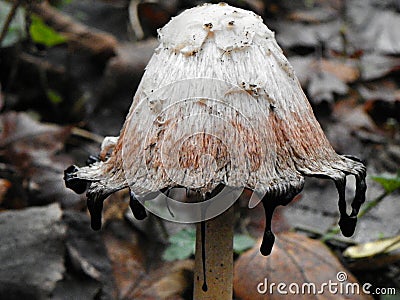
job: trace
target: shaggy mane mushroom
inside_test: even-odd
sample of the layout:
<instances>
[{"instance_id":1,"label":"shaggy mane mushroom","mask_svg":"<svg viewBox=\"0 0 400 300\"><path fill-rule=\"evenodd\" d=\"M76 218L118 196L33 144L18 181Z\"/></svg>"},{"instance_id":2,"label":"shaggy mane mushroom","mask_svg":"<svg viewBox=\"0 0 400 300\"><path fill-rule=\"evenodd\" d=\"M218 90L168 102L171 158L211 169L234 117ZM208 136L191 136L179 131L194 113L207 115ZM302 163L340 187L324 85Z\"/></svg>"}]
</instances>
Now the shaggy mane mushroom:
<instances>
[{"instance_id":1,"label":"shaggy mane mushroom","mask_svg":"<svg viewBox=\"0 0 400 300\"><path fill-rule=\"evenodd\" d=\"M275 206L288 204L303 188L305 176L323 177L334 180L339 194L340 227L344 236L350 236L354 233L358 212L365 199L365 167L357 158L337 154L328 141L314 115L311 107L290 64L275 40L273 32L268 29L261 18L252 12L222 4L201 6L189 9L174 18L158 32L160 44L148 64L119 137L106 138L102 145L100 160L85 167L72 166L65 171L66 185L77 192L87 191L88 207L91 213L93 229L101 229L101 212L104 199L113 192L129 187L131 192L131 207L135 216L140 219L146 216L145 207L147 202L137 200L143 195L155 195L178 186L198 192L207 200L218 186L249 189L259 196L250 198L249 207L257 206L260 198L265 209L266 225L261 253L267 256L271 251L275 236L271 233L271 220ZM347 175L354 175L356 179L356 191L350 215L346 211L345 188ZM212 217L203 214L204 221ZM223 210L229 209L230 203Z\"/></svg>"}]
</instances>

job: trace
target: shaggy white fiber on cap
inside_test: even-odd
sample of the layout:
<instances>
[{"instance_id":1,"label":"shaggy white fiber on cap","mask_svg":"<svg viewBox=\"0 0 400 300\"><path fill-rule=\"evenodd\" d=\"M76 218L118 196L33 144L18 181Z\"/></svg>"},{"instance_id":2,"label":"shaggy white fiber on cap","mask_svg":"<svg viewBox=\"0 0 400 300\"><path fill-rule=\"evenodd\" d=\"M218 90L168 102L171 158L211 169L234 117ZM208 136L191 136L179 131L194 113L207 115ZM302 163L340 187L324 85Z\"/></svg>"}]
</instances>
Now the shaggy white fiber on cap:
<instances>
[{"instance_id":1,"label":"shaggy white fiber on cap","mask_svg":"<svg viewBox=\"0 0 400 300\"><path fill-rule=\"evenodd\" d=\"M106 160L79 169L71 176L92 182L88 194L101 194L105 196L115 191L129 186L136 195L180 185L204 193L210 192L219 184L235 187L249 188L285 204L301 191L305 176L329 177L335 180L342 199L346 176L353 173L357 180L357 189L353 215L364 200L365 184L365 166L356 159L338 155L331 146L314 116L312 109L288 61L277 44L273 33L255 13L222 4L200 6L184 11L158 31L160 43L149 63L134 97L131 108L112 153ZM253 201L250 206L258 204ZM342 206L341 212L346 213Z\"/></svg>"}]
</instances>

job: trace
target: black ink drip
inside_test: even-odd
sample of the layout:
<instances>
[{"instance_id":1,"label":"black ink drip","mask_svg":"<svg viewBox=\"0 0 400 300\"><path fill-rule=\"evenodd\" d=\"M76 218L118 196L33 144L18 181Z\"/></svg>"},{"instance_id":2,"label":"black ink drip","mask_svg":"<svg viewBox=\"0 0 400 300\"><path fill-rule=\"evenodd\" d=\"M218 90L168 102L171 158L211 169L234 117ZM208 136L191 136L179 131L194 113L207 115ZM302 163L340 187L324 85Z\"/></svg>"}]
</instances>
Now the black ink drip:
<instances>
[{"instance_id":1,"label":"black ink drip","mask_svg":"<svg viewBox=\"0 0 400 300\"><path fill-rule=\"evenodd\" d=\"M89 156L86 161L86 165L89 166L93 165L93 164L101 161L102 160L98 157L100 156L90 155Z\"/></svg>"},{"instance_id":2,"label":"black ink drip","mask_svg":"<svg viewBox=\"0 0 400 300\"><path fill-rule=\"evenodd\" d=\"M132 192L131 190L130 192L130 202L129 204L132 212L134 216L137 220L142 220L146 218L148 216L144 207L136 198Z\"/></svg>"},{"instance_id":3,"label":"black ink drip","mask_svg":"<svg viewBox=\"0 0 400 300\"><path fill-rule=\"evenodd\" d=\"M349 237L353 235L354 233L357 221L357 217L356 216L352 216L352 217L347 214L347 206L345 198L345 193L346 179L344 176L343 178L335 180L335 183L339 196L338 204L339 208L340 215L339 226L341 231L344 236Z\"/></svg>"},{"instance_id":4,"label":"black ink drip","mask_svg":"<svg viewBox=\"0 0 400 300\"><path fill-rule=\"evenodd\" d=\"M102 215L103 203L106 198L107 198L108 194L106 195L91 193L87 192L87 207L88 207L91 218L91 228L96 231L100 230L102 225Z\"/></svg>"},{"instance_id":5,"label":"black ink drip","mask_svg":"<svg viewBox=\"0 0 400 300\"><path fill-rule=\"evenodd\" d=\"M273 245L274 245L275 237L271 229L272 219L274 211L277 206L274 200L269 197L265 196L262 200L263 208L264 206L265 218L265 226L263 238L262 243L260 249L261 254L265 256L269 255L271 253Z\"/></svg>"},{"instance_id":6,"label":"black ink drip","mask_svg":"<svg viewBox=\"0 0 400 300\"><path fill-rule=\"evenodd\" d=\"M351 205L352 209L351 216L357 216L361 206L365 201L365 195L367 187L366 184L365 178L366 174L359 174L355 176L356 178L356 190L355 197Z\"/></svg>"},{"instance_id":7,"label":"black ink drip","mask_svg":"<svg viewBox=\"0 0 400 300\"><path fill-rule=\"evenodd\" d=\"M74 191L75 193L80 194L84 193L86 191L90 184L90 182L88 181L77 178L74 174L75 173L79 170L76 166L73 165L64 170L64 176L63 178L65 182L66 187Z\"/></svg>"},{"instance_id":8,"label":"black ink drip","mask_svg":"<svg viewBox=\"0 0 400 300\"><path fill-rule=\"evenodd\" d=\"M268 256L271 252L275 241L275 237L272 231L272 220L275 209L280 205L285 206L291 202L296 195L300 193L303 188L303 184L295 186L291 186L285 189L277 191L276 193L271 193L266 195L262 198L262 202L265 214L265 226L263 238L260 248L261 255Z\"/></svg>"},{"instance_id":9,"label":"black ink drip","mask_svg":"<svg viewBox=\"0 0 400 300\"><path fill-rule=\"evenodd\" d=\"M203 282L202 289L205 293L208 289L206 277L206 266L205 259L206 261L205 246L205 239L206 225L205 221L202 221L201 224L201 240L202 258L203 277Z\"/></svg>"}]
</instances>

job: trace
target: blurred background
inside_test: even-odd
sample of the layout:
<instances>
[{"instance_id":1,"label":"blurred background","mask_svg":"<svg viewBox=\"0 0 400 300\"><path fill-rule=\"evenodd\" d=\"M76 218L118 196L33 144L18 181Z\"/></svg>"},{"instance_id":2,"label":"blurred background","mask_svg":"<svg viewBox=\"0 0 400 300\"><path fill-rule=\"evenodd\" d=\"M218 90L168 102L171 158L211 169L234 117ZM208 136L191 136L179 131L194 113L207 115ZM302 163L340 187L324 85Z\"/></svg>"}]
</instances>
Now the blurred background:
<instances>
[{"instance_id":1,"label":"blurred background","mask_svg":"<svg viewBox=\"0 0 400 300\"><path fill-rule=\"evenodd\" d=\"M157 44L157 30L182 11L205 2L192 0L56 0L52 1L0 0L0 299L157 299L192 299L194 226L169 223L151 215L144 221L135 221L128 208L129 196L126 190L111 196L105 203L103 229L97 233L90 229L85 197L64 188L63 170L71 164L84 165L88 156L98 154L103 136L118 136L145 67ZM354 155L366 162L368 190L355 235L345 239L337 230L337 193L332 181L308 178L303 192L287 207L279 209L273 222L278 241L270 258L264 258L258 252L258 240L262 236L265 221L262 207L249 210L244 196L238 203L235 230L235 299L258 299L255 287L267 277L271 280L283 278L289 282L322 282L323 278L335 279L339 271L345 271L350 282L370 283L388 295L372 295L376 299L400 299L400 38L400 0L304 0L296 1L236 0L225 3L250 10L262 16L266 25L276 33L276 39L291 63L328 138L338 153ZM346 193L353 195L355 183L350 178ZM276 295L264 296L260 299L273 299ZM347 298L364 298L348 294Z\"/></svg>"}]
</instances>

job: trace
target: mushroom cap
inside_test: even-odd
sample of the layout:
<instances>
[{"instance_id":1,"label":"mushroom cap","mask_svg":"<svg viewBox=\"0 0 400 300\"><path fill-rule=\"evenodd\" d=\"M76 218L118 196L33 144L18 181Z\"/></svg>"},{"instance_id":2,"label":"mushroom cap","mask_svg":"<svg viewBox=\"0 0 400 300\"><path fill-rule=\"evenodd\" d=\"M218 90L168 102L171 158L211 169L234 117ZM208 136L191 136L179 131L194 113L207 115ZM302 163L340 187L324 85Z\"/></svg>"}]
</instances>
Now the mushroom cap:
<instances>
[{"instance_id":1,"label":"mushroom cap","mask_svg":"<svg viewBox=\"0 0 400 300\"><path fill-rule=\"evenodd\" d=\"M148 64L119 137L108 159L80 169L76 172L75 177L93 182L88 191L107 193L129 186L135 194L144 194L170 187L185 187L205 194L212 191L220 184L232 187L248 188L262 195L267 194L279 199L283 205L303 189L304 176L320 176L339 180L350 174L365 178L365 167L359 161L337 154L330 145L314 115L311 107L290 64L275 40L274 34L263 22L262 18L252 12L222 4L208 4L186 10L158 31L160 44ZM250 199L250 207L256 206L258 197Z\"/></svg>"}]
</instances>

